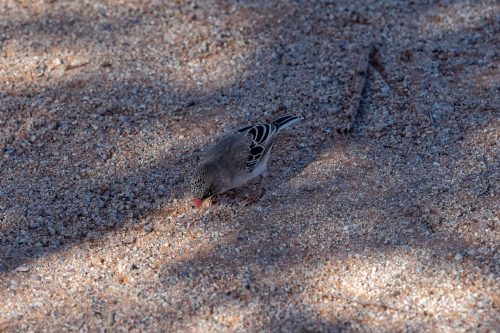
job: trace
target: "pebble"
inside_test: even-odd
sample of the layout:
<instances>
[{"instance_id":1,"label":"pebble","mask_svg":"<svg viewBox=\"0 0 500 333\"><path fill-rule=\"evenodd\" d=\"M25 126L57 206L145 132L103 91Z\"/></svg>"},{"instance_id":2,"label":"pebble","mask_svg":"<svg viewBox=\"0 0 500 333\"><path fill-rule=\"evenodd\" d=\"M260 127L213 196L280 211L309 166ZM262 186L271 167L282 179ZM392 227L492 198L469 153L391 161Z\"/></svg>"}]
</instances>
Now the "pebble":
<instances>
[{"instance_id":1,"label":"pebble","mask_svg":"<svg viewBox=\"0 0 500 333\"><path fill-rule=\"evenodd\" d=\"M101 106L102 107L98 107L96 111L97 114L102 115L106 114L109 110L107 107Z\"/></svg>"},{"instance_id":2,"label":"pebble","mask_svg":"<svg viewBox=\"0 0 500 333\"><path fill-rule=\"evenodd\" d=\"M146 224L144 227L144 231L147 233L149 233L153 231L154 229L153 225L150 223Z\"/></svg>"},{"instance_id":3,"label":"pebble","mask_svg":"<svg viewBox=\"0 0 500 333\"><path fill-rule=\"evenodd\" d=\"M323 103L319 105L319 110L322 112L326 113L327 115L330 114L335 114L339 112L339 107L336 105L328 103Z\"/></svg>"},{"instance_id":4,"label":"pebble","mask_svg":"<svg viewBox=\"0 0 500 333\"><path fill-rule=\"evenodd\" d=\"M89 61L84 59L74 58L76 59L71 59L66 67L67 70L69 70L81 67L86 65L89 64Z\"/></svg>"},{"instance_id":5,"label":"pebble","mask_svg":"<svg viewBox=\"0 0 500 333\"><path fill-rule=\"evenodd\" d=\"M467 254L470 256L476 256L478 253L475 249L471 249L467 251Z\"/></svg>"},{"instance_id":6,"label":"pebble","mask_svg":"<svg viewBox=\"0 0 500 333\"><path fill-rule=\"evenodd\" d=\"M135 243L136 239L135 235L128 235L123 241L124 244L131 244Z\"/></svg>"},{"instance_id":7,"label":"pebble","mask_svg":"<svg viewBox=\"0 0 500 333\"><path fill-rule=\"evenodd\" d=\"M63 64L62 60L59 58L55 58L51 60L48 67L52 70L57 67Z\"/></svg>"},{"instance_id":8,"label":"pebble","mask_svg":"<svg viewBox=\"0 0 500 333\"><path fill-rule=\"evenodd\" d=\"M16 269L17 272L29 272L31 268L30 266L18 266Z\"/></svg>"},{"instance_id":9,"label":"pebble","mask_svg":"<svg viewBox=\"0 0 500 333\"><path fill-rule=\"evenodd\" d=\"M259 206L254 206L254 210L261 213L262 212L264 211L263 207Z\"/></svg>"}]
</instances>

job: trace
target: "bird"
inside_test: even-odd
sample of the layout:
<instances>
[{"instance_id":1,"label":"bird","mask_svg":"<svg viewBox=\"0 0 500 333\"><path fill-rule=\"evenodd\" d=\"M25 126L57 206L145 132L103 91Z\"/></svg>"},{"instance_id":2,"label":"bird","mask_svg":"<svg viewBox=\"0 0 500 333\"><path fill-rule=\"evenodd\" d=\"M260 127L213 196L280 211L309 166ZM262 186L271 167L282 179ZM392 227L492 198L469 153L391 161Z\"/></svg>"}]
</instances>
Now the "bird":
<instances>
[{"instance_id":1,"label":"bird","mask_svg":"<svg viewBox=\"0 0 500 333\"><path fill-rule=\"evenodd\" d=\"M191 190L196 207L200 207L204 200L213 196L241 186L256 177L261 176L256 193L245 204L251 204L258 200L261 194L263 177L267 175L267 166L276 137L284 129L303 119L297 116L283 116L270 123L261 124L244 127L226 136L213 145L207 152L196 169L191 179Z\"/></svg>"}]
</instances>

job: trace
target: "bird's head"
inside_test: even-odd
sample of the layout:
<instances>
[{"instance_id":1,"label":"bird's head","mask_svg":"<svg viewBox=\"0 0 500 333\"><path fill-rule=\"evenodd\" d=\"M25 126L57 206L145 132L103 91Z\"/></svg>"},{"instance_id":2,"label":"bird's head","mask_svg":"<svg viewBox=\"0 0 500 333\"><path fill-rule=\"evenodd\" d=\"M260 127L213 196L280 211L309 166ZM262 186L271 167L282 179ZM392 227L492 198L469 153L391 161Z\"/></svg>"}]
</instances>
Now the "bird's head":
<instances>
[{"instance_id":1,"label":"bird's head","mask_svg":"<svg viewBox=\"0 0 500 333\"><path fill-rule=\"evenodd\" d=\"M206 165L203 165L197 169L193 176L191 180L191 192L194 197L195 206L200 207L205 199L208 198L214 194L213 187L213 176L209 169Z\"/></svg>"}]
</instances>

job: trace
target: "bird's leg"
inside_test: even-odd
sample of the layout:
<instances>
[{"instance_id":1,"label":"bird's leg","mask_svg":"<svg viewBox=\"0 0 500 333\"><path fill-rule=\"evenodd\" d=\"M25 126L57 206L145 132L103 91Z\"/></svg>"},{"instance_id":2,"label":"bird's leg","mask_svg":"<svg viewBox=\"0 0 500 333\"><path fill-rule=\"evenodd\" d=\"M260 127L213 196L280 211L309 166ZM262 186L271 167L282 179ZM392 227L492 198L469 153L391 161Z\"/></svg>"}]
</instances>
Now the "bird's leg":
<instances>
[{"instance_id":1,"label":"bird's leg","mask_svg":"<svg viewBox=\"0 0 500 333\"><path fill-rule=\"evenodd\" d=\"M256 191L250 197L245 200L244 205L247 206L251 205L257 202L260 198L262 194L262 185L264 177L263 175L258 176L260 177L257 187Z\"/></svg>"},{"instance_id":2,"label":"bird's leg","mask_svg":"<svg viewBox=\"0 0 500 333\"><path fill-rule=\"evenodd\" d=\"M214 195L212 196L209 198L208 198L207 202L208 200L208 207L212 207L210 206L217 204L218 200L218 198Z\"/></svg>"}]
</instances>

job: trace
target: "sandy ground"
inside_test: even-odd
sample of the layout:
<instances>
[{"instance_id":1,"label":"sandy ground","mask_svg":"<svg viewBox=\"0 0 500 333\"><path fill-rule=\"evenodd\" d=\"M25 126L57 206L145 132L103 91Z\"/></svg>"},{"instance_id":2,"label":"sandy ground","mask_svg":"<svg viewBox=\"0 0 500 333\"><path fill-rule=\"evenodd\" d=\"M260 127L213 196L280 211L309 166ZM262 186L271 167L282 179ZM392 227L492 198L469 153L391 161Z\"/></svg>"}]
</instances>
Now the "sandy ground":
<instances>
[{"instance_id":1,"label":"sandy ground","mask_svg":"<svg viewBox=\"0 0 500 333\"><path fill-rule=\"evenodd\" d=\"M129 332L313 332L400 331L487 332L500 330L500 160L500 4L496 1L236 1L44 1L0 0L0 331L13 332ZM305 120L282 134L276 144L262 199L248 208L240 204L253 190L255 183L219 197L216 206L196 210L187 191L190 174L207 145L225 132L287 114L302 115Z\"/></svg>"}]
</instances>

